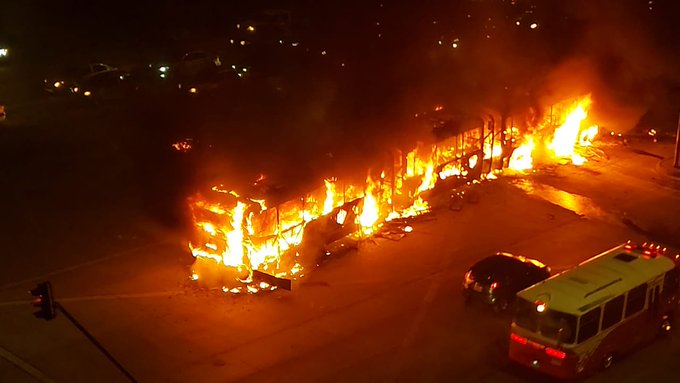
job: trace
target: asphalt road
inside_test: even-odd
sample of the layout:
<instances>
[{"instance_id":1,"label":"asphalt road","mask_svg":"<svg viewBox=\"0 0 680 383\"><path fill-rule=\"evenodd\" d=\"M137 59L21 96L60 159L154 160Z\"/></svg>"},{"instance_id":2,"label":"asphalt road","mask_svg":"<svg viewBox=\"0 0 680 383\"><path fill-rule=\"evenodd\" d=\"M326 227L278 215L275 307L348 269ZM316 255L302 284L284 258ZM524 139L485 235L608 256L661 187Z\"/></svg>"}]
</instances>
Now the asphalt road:
<instances>
[{"instance_id":1,"label":"asphalt road","mask_svg":"<svg viewBox=\"0 0 680 383\"><path fill-rule=\"evenodd\" d=\"M57 101L41 109L40 122L10 124L2 134L3 164L7 182L2 194L8 201L2 247L6 249L0 274L0 382L122 382L126 379L61 315L49 323L33 318L27 292L38 281L51 280L57 299L141 382L406 382L421 381L492 382L541 382L545 379L509 365L506 356L509 318L463 304L459 289L464 271L476 260L495 251L509 251L540 259L559 271L628 239L678 241L680 196L674 181L664 178L655 170L659 160L673 151L670 145L638 143L634 146L602 145L605 155L593 157L585 167L551 166L526 175L509 175L478 185L481 201L458 212L438 206L431 216L413 222L414 232L399 241L380 239L363 242L358 251L331 258L294 283L293 291L237 296L195 286L189 279L189 259L182 229L168 225L147 209L131 170L139 164L117 150L109 128L120 121L69 125L70 118L97 122L101 109L67 109L55 119L48 110L61 110ZM588 382L674 381L680 350L677 335L644 348ZM10 166L24 160L24 166Z\"/></svg>"}]
</instances>

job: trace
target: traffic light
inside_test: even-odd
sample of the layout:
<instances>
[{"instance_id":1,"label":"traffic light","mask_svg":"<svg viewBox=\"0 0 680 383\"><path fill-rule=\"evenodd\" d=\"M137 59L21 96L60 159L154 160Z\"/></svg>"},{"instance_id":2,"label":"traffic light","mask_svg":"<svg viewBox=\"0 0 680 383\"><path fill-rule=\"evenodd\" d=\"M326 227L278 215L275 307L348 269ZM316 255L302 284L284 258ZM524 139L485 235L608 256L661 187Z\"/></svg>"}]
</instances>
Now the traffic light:
<instances>
[{"instance_id":1,"label":"traffic light","mask_svg":"<svg viewBox=\"0 0 680 383\"><path fill-rule=\"evenodd\" d=\"M33 306L39 309L39 310L33 313L36 318L50 320L56 316L55 305L52 294L52 290L50 282L43 282L38 284L36 288L32 289L30 292L34 298L33 302Z\"/></svg>"}]
</instances>

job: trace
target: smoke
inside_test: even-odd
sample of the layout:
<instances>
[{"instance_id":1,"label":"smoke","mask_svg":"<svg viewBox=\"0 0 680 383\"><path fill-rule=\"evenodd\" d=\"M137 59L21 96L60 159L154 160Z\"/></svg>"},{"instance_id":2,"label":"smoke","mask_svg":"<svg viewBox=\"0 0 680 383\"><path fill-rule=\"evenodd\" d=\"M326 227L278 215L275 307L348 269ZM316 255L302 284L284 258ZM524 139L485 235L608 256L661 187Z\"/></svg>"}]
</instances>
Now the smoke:
<instances>
[{"instance_id":1,"label":"smoke","mask_svg":"<svg viewBox=\"0 0 680 383\"><path fill-rule=\"evenodd\" d=\"M668 114L666 110L676 108L677 87L680 82L680 72L677 65L677 43L672 39L668 41L667 30L672 21L669 16L673 7L678 8L672 2L622 1L615 3L600 1L563 2L561 13L583 28L580 38L574 42L573 47L548 74L536 92L542 105L591 93L593 101L590 119L611 130L623 133L637 127L643 117L650 114ZM672 129L675 121L661 120L655 121L657 130Z\"/></svg>"}]
</instances>

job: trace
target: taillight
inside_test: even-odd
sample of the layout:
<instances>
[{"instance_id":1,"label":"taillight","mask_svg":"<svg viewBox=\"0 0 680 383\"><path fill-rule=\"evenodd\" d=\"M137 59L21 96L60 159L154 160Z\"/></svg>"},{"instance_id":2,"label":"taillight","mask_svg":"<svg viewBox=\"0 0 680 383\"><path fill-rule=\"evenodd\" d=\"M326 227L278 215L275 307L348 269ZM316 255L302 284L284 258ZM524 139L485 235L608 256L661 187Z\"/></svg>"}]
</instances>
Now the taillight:
<instances>
[{"instance_id":1,"label":"taillight","mask_svg":"<svg viewBox=\"0 0 680 383\"><path fill-rule=\"evenodd\" d=\"M548 347L545 348L545 353L550 356L559 359L565 359L566 355L566 353L562 351Z\"/></svg>"},{"instance_id":2,"label":"taillight","mask_svg":"<svg viewBox=\"0 0 680 383\"><path fill-rule=\"evenodd\" d=\"M495 289L499 286L497 282L493 282L490 286L490 289L493 290Z\"/></svg>"},{"instance_id":3,"label":"taillight","mask_svg":"<svg viewBox=\"0 0 680 383\"><path fill-rule=\"evenodd\" d=\"M511 333L510 339L515 342L522 345L526 345L528 343L528 339L524 337L518 335L514 333Z\"/></svg>"}]
</instances>

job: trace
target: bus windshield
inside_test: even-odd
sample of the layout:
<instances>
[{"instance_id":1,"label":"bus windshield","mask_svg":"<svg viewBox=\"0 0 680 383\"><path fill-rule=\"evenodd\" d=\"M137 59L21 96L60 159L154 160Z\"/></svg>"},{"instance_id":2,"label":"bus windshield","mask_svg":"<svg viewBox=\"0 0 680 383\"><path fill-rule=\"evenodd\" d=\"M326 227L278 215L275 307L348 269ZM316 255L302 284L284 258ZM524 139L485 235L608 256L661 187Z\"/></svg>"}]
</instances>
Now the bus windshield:
<instances>
[{"instance_id":1,"label":"bus windshield","mask_svg":"<svg viewBox=\"0 0 680 383\"><path fill-rule=\"evenodd\" d=\"M547 308L544 312L538 312L534 303L521 299L517 299L517 308L514 319L514 323L518 326L537 333L547 338L570 344L575 342L577 317Z\"/></svg>"}]
</instances>

